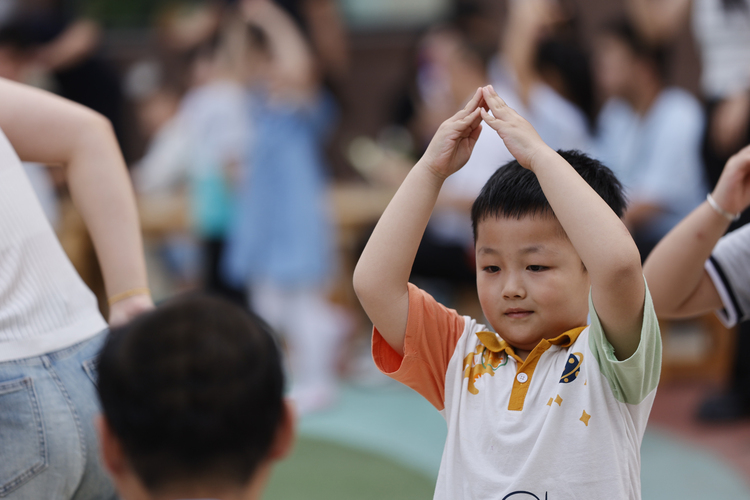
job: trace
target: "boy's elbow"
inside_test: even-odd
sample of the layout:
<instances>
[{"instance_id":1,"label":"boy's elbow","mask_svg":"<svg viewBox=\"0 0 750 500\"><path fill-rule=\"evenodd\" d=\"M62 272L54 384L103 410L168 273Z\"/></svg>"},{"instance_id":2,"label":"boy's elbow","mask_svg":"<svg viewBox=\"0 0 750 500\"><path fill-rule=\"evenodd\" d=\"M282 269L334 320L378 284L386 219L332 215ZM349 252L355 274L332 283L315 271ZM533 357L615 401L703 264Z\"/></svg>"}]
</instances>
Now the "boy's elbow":
<instances>
[{"instance_id":1,"label":"boy's elbow","mask_svg":"<svg viewBox=\"0 0 750 500\"><path fill-rule=\"evenodd\" d=\"M643 282L643 269L641 263L640 254L636 246L633 243L632 248L625 248L609 262L611 262L608 271L608 276L610 281L619 284L635 281L639 282Z\"/></svg>"},{"instance_id":2,"label":"boy's elbow","mask_svg":"<svg viewBox=\"0 0 750 500\"><path fill-rule=\"evenodd\" d=\"M373 271L358 265L354 272L352 282L355 293L361 305L366 309L370 306L379 304L390 295L388 291L392 289L387 282L380 280L378 275Z\"/></svg>"},{"instance_id":3,"label":"boy's elbow","mask_svg":"<svg viewBox=\"0 0 750 500\"><path fill-rule=\"evenodd\" d=\"M352 281L354 290L360 302L363 302L363 297L365 301L368 293L371 288L371 280L369 280L364 270L362 270L360 266L357 266L354 272Z\"/></svg>"}]
</instances>

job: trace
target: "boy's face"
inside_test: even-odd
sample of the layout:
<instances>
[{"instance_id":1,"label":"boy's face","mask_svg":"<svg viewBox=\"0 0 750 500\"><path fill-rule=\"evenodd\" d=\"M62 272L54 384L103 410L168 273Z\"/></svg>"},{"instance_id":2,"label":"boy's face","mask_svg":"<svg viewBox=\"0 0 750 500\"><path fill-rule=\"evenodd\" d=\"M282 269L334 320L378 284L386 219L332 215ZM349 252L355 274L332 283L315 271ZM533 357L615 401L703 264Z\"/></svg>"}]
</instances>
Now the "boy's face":
<instances>
[{"instance_id":1,"label":"boy's face","mask_svg":"<svg viewBox=\"0 0 750 500\"><path fill-rule=\"evenodd\" d=\"M517 349L532 350L542 338L553 338L570 329L587 324L589 278L577 253L556 218L550 215L537 215L520 218L487 218L478 223L476 247L477 283L479 299L486 318L499 335Z\"/></svg>"}]
</instances>

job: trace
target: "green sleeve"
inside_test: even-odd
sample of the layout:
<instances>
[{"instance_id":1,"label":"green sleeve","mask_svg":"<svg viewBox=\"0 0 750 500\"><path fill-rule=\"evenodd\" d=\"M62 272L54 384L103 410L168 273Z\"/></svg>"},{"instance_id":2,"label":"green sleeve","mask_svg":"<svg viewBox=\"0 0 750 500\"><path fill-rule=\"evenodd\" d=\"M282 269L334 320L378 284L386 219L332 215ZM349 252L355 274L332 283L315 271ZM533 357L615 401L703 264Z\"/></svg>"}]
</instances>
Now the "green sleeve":
<instances>
[{"instance_id":1,"label":"green sleeve","mask_svg":"<svg viewBox=\"0 0 750 500\"><path fill-rule=\"evenodd\" d=\"M591 295L589 295L590 321L589 346L599 366L600 371L608 381L615 397L620 402L630 404L639 404L657 387L661 370L662 348L660 330L647 284L646 289L642 326L639 344L635 353L627 359L621 361L616 358L613 347L608 340L595 310Z\"/></svg>"}]
</instances>

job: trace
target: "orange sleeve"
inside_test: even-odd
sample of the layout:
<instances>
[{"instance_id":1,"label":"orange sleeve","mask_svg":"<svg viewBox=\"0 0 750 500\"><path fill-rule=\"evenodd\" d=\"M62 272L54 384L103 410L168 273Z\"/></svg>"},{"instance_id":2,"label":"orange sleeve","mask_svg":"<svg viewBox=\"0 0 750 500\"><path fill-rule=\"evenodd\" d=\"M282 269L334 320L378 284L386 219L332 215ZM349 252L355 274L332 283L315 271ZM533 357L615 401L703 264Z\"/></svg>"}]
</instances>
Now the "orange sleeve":
<instances>
[{"instance_id":1,"label":"orange sleeve","mask_svg":"<svg viewBox=\"0 0 750 500\"><path fill-rule=\"evenodd\" d=\"M415 390L439 410L444 409L445 385L445 377L448 364L453 355L456 345L464 330L465 320L457 312L438 303L432 296L410 283L409 288L409 310L404 345L404 357L400 356L383 338L377 330L373 330L372 349L373 357L377 366L383 373Z\"/></svg>"}]
</instances>

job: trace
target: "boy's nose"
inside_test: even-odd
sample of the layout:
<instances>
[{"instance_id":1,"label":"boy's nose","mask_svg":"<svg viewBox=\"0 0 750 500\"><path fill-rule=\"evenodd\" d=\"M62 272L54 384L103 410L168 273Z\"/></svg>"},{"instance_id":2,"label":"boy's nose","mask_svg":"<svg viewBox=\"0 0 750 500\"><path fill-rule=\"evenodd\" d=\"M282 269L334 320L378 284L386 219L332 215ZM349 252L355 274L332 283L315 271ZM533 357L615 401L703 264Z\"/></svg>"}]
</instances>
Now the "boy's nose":
<instances>
[{"instance_id":1,"label":"boy's nose","mask_svg":"<svg viewBox=\"0 0 750 500\"><path fill-rule=\"evenodd\" d=\"M521 280L514 276L510 275L506 279L503 284L503 297L507 299L520 298L524 298L526 294L525 293L525 289Z\"/></svg>"}]
</instances>

